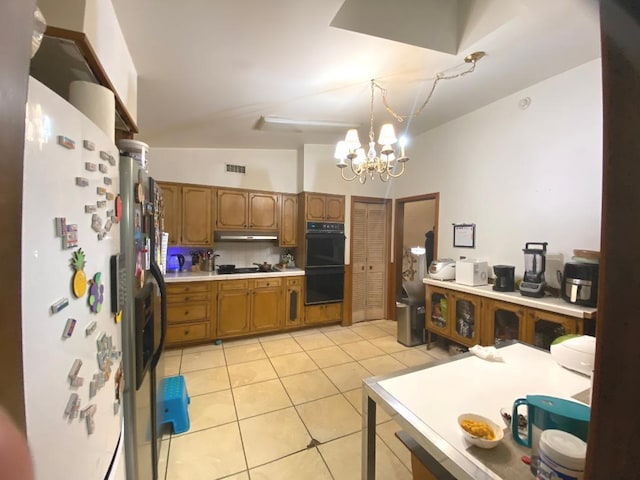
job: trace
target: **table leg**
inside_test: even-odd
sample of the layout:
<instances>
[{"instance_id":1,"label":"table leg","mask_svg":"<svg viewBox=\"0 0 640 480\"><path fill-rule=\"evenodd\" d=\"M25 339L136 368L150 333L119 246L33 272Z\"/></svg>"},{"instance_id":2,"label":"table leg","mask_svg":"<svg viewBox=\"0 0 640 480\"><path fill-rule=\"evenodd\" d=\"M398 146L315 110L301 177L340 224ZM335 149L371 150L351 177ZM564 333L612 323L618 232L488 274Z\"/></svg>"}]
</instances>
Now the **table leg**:
<instances>
[{"instance_id":1,"label":"table leg","mask_svg":"<svg viewBox=\"0 0 640 480\"><path fill-rule=\"evenodd\" d=\"M376 402L366 393L366 389L363 389L363 403L362 426L362 480L375 480L376 446Z\"/></svg>"}]
</instances>

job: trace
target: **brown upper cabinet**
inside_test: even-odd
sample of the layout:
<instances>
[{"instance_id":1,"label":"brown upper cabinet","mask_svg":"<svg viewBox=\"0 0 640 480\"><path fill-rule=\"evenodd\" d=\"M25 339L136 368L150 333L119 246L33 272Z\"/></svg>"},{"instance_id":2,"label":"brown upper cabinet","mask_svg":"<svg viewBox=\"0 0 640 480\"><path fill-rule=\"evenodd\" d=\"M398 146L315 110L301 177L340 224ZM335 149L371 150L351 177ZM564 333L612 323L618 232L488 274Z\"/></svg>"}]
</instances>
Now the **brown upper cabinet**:
<instances>
[{"instance_id":1,"label":"brown upper cabinet","mask_svg":"<svg viewBox=\"0 0 640 480\"><path fill-rule=\"evenodd\" d=\"M314 193L304 192L305 206L305 217L307 221L317 221L344 222L345 212L345 197L341 195L335 195Z\"/></svg>"},{"instance_id":2,"label":"brown upper cabinet","mask_svg":"<svg viewBox=\"0 0 640 480\"><path fill-rule=\"evenodd\" d=\"M282 194L281 199L280 235L279 236L279 246L284 247L293 247L297 246L298 201L296 195Z\"/></svg>"},{"instance_id":3,"label":"brown upper cabinet","mask_svg":"<svg viewBox=\"0 0 640 480\"><path fill-rule=\"evenodd\" d=\"M216 229L223 230L254 230L273 231L278 229L279 205L279 195L275 193L227 189L217 189L217 206Z\"/></svg>"},{"instance_id":4,"label":"brown upper cabinet","mask_svg":"<svg viewBox=\"0 0 640 480\"><path fill-rule=\"evenodd\" d=\"M163 194L165 214L164 225L164 231L169 233L169 245L194 246L213 246L213 240L212 216L213 188L206 186L186 185L158 182Z\"/></svg>"}]
</instances>

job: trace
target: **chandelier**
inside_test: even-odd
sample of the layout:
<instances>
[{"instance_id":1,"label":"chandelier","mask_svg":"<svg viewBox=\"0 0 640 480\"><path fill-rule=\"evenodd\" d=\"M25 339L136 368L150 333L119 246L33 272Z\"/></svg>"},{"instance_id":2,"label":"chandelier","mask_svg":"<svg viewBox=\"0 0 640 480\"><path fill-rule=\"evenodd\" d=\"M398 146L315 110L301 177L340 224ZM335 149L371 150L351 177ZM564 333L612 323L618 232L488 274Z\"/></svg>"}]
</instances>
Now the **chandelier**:
<instances>
[{"instance_id":1,"label":"chandelier","mask_svg":"<svg viewBox=\"0 0 640 480\"><path fill-rule=\"evenodd\" d=\"M405 148L407 141L406 137L397 138L393 125L389 123L382 125L377 143L381 146L380 154L377 153L374 132L374 97L376 87L380 91L385 109L401 124L404 120L418 116L430 100L439 81L457 78L474 71L476 62L486 54L483 52L475 52L465 57L464 61L471 65L466 70L455 74L437 73L426 99L416 111L409 115L399 115L389 106L386 96L386 90L373 79L371 81L369 147L366 154L360 143L357 129L348 129L345 139L338 142L335 152L336 165L340 170L342 178L347 181L358 179L362 185L369 179L373 180L377 176L385 183L391 178L400 177L405 171L405 164L410 160L406 153ZM351 175L345 176L346 167L350 167ZM399 152L392 146L398 143L400 148Z\"/></svg>"}]
</instances>

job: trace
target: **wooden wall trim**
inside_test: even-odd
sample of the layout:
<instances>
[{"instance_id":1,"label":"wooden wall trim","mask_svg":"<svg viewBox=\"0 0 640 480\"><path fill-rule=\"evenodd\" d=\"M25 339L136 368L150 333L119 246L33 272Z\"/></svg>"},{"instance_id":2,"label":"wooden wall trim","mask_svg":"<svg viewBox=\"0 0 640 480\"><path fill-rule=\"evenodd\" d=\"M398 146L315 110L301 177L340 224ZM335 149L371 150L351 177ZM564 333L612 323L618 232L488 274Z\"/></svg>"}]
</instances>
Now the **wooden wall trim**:
<instances>
[{"instance_id":1,"label":"wooden wall trim","mask_svg":"<svg viewBox=\"0 0 640 480\"><path fill-rule=\"evenodd\" d=\"M352 268L353 268L351 264L345 265L344 284L343 316L343 319L341 324L343 327L352 326L352 280L353 282Z\"/></svg>"},{"instance_id":2,"label":"wooden wall trim","mask_svg":"<svg viewBox=\"0 0 640 480\"><path fill-rule=\"evenodd\" d=\"M0 152L0 172L0 203L2 210L0 217L0 230L4 234L0 246L0 255L3 259L3 281L0 290L0 303L3 307L3 317L0 323L0 362L2 372L0 394L0 405L5 408L20 427L25 431L25 415L22 358L21 315L21 232L25 103L26 105L34 8L36 4L35 0L9 0L3 3L3 14L0 21L0 44L5 45L0 51L0 62L3 72L0 76Z\"/></svg>"},{"instance_id":3,"label":"wooden wall trim","mask_svg":"<svg viewBox=\"0 0 640 480\"><path fill-rule=\"evenodd\" d=\"M402 248L402 243L398 240L403 237L404 227L404 203L427 200L435 200L434 237L434 259L438 258L439 218L439 192L431 193L395 199L395 222L393 230L394 232L394 258L393 277L389 277L393 296L393 307L395 310L395 300L398 292L402 290L402 273L401 275L402 264L401 260L403 255Z\"/></svg>"},{"instance_id":4,"label":"wooden wall trim","mask_svg":"<svg viewBox=\"0 0 640 480\"><path fill-rule=\"evenodd\" d=\"M603 82L603 172L601 252L598 304L598 317L596 321L596 361L585 478L594 480L606 478L635 479L640 471L640 456L636 451L640 441L640 416L637 411L640 386L638 375L640 368L640 322L637 315L640 286L640 250L638 240L640 236L640 223L637 216L640 211L640 191L637 186L640 175L640 108L640 3L635 0L602 0L600 4Z\"/></svg>"}]
</instances>

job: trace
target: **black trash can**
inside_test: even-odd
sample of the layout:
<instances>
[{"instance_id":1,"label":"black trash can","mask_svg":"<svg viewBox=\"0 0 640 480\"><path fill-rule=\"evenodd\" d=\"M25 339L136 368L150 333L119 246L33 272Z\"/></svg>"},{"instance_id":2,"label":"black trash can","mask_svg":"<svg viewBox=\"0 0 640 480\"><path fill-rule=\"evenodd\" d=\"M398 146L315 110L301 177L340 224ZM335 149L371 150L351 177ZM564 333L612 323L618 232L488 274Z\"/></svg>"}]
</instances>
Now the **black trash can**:
<instances>
[{"instance_id":1,"label":"black trash can","mask_svg":"<svg viewBox=\"0 0 640 480\"><path fill-rule=\"evenodd\" d=\"M418 301L408 298L401 298L396 303L397 337L397 341L402 344L409 347L420 345L425 343L425 303L422 301Z\"/></svg>"}]
</instances>

